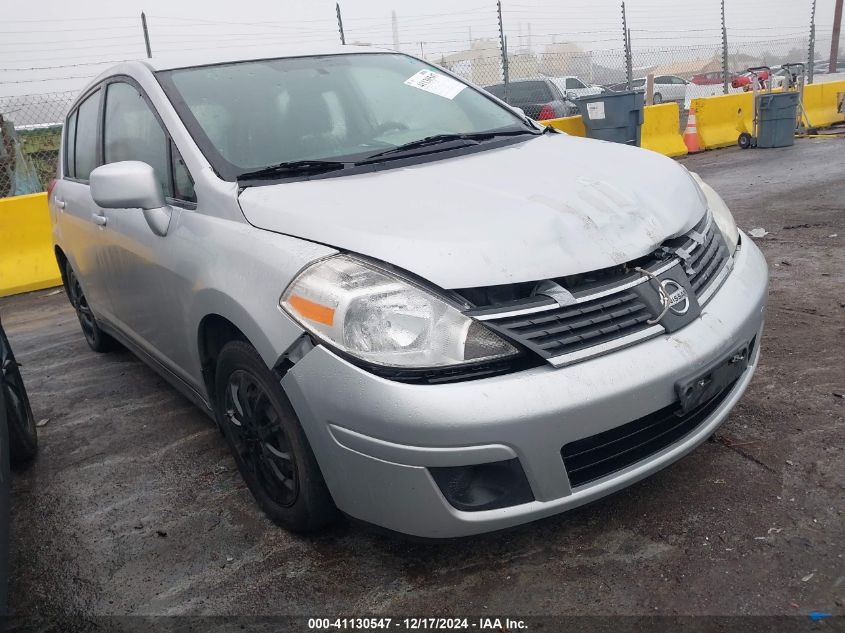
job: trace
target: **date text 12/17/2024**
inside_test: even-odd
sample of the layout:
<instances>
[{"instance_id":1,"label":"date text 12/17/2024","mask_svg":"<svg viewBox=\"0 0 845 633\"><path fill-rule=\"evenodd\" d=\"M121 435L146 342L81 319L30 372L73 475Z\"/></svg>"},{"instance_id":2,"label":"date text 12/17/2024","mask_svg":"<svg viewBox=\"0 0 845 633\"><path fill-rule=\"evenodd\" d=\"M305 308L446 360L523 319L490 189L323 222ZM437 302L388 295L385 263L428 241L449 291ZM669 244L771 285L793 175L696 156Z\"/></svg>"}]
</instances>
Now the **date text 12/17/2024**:
<instances>
[{"instance_id":1,"label":"date text 12/17/2024","mask_svg":"<svg viewBox=\"0 0 845 633\"><path fill-rule=\"evenodd\" d=\"M399 618L377 617L341 617L337 618L308 618L308 630L326 631L337 630L394 630L405 631L428 630L440 631L455 630L505 631L519 631L528 629L526 622L518 619L490 617L474 618L412 617Z\"/></svg>"}]
</instances>

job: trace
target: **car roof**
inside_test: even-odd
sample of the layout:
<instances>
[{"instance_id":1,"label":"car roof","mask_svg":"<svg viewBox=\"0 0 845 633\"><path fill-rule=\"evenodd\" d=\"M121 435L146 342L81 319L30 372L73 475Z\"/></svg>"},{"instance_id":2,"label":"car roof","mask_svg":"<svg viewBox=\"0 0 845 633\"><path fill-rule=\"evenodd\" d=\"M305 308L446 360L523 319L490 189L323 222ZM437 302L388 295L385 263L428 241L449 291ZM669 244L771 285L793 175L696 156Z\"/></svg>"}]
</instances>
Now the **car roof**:
<instances>
[{"instance_id":1,"label":"car roof","mask_svg":"<svg viewBox=\"0 0 845 633\"><path fill-rule=\"evenodd\" d=\"M221 47L212 51L204 50L192 50L167 53L146 59L130 60L119 63L109 68L90 81L79 93L71 106L71 110L89 90L93 86L112 76L126 74L131 75L150 71L154 72L184 68L270 59L274 59L329 55L383 53L398 53L389 49L364 45L324 45L320 46L308 45L303 46L277 45L262 47Z\"/></svg>"},{"instance_id":2,"label":"car roof","mask_svg":"<svg viewBox=\"0 0 845 633\"><path fill-rule=\"evenodd\" d=\"M234 46L230 48L223 47L210 51L184 51L154 55L151 59L143 60L153 71L168 70L188 67L280 58L348 54L360 53L395 52L388 49L362 45L339 45L311 45L283 45L264 47L251 47L247 49L240 46Z\"/></svg>"},{"instance_id":3,"label":"car roof","mask_svg":"<svg viewBox=\"0 0 845 633\"><path fill-rule=\"evenodd\" d=\"M537 77L533 78L525 78L513 80L509 80L508 83L510 85L515 85L527 83L532 82L543 82L547 83L553 81L551 78L545 77ZM500 83L486 85L485 88L491 88L506 85L502 82L498 82Z\"/></svg>"}]
</instances>

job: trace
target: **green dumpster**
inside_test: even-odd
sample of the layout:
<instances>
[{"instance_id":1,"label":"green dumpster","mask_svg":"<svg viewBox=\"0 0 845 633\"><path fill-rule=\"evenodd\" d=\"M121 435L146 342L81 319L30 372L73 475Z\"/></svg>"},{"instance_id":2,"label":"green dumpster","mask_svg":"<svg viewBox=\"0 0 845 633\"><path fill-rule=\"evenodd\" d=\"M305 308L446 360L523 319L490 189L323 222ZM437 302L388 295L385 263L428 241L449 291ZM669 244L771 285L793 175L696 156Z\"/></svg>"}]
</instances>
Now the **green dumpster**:
<instances>
[{"instance_id":1,"label":"green dumpster","mask_svg":"<svg viewBox=\"0 0 845 633\"><path fill-rule=\"evenodd\" d=\"M641 138L641 127L643 120L644 94L640 91L628 91L624 92L609 92L579 98L577 102L585 127L587 137L591 138L632 145L639 146Z\"/></svg>"},{"instance_id":2,"label":"green dumpster","mask_svg":"<svg viewBox=\"0 0 845 633\"><path fill-rule=\"evenodd\" d=\"M758 117L757 148L770 148L785 147L794 145L799 97L798 92L782 92L780 93L767 93L758 95Z\"/></svg>"}]
</instances>

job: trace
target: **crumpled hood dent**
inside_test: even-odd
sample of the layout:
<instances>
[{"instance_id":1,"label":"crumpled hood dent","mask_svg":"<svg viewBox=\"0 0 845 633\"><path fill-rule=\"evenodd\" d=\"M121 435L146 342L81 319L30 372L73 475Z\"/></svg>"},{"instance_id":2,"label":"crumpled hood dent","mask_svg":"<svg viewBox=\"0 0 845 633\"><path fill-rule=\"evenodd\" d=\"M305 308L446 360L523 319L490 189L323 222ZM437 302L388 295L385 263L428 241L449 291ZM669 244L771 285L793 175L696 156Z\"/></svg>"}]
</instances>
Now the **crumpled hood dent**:
<instances>
[{"instance_id":1,"label":"crumpled hood dent","mask_svg":"<svg viewBox=\"0 0 845 633\"><path fill-rule=\"evenodd\" d=\"M644 256L666 239L692 229L706 209L695 182L677 162L657 154L631 147L561 135L548 135L506 147L407 167L357 175L247 188L239 198L246 219L257 227L303 238L375 258L405 269L444 288L462 288L547 279L609 267Z\"/></svg>"}]
</instances>

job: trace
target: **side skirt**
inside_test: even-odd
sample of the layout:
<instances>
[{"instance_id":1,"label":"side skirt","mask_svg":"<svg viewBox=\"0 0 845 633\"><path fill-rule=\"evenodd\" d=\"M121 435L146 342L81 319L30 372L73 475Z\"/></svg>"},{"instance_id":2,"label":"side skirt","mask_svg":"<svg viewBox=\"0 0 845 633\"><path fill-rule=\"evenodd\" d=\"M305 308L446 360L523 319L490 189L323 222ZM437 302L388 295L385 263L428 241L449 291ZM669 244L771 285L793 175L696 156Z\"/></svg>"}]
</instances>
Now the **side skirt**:
<instances>
[{"instance_id":1,"label":"side skirt","mask_svg":"<svg viewBox=\"0 0 845 633\"><path fill-rule=\"evenodd\" d=\"M125 336L117 329L101 319L98 319L98 326L118 341L149 367L157 373L173 387L197 406L210 418L216 422L214 411L209 401L194 388Z\"/></svg>"}]
</instances>

